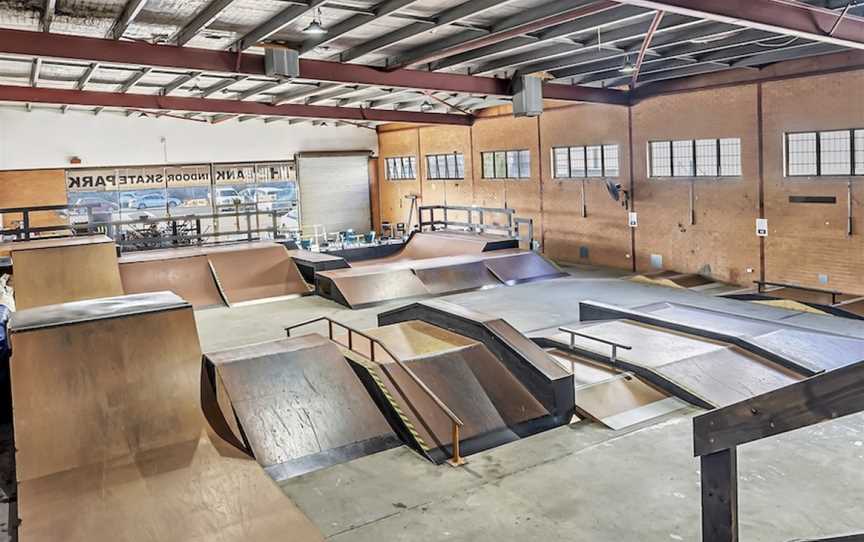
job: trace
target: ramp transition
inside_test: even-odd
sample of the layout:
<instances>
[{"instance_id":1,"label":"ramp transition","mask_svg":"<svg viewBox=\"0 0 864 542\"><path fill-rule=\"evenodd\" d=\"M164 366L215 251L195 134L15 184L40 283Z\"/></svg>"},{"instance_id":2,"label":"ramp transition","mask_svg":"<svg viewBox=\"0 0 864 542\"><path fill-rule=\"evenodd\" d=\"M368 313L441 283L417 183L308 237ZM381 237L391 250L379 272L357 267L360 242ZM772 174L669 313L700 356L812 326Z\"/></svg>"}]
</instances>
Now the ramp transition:
<instances>
[{"instance_id":1,"label":"ramp transition","mask_svg":"<svg viewBox=\"0 0 864 542\"><path fill-rule=\"evenodd\" d=\"M91 300L17 311L10 325L13 348L11 370L17 455L19 538L22 542L159 542L276 540L290 532L294 541L322 541L322 536L261 469L210 432L200 406L201 354L191 306L170 292Z\"/></svg>"},{"instance_id":2,"label":"ramp transition","mask_svg":"<svg viewBox=\"0 0 864 542\"><path fill-rule=\"evenodd\" d=\"M205 409L212 424L225 439L256 459L272 478L278 481L398 446L400 442L335 343L315 334L269 342L206 354L203 359L208 389Z\"/></svg>"}]
</instances>

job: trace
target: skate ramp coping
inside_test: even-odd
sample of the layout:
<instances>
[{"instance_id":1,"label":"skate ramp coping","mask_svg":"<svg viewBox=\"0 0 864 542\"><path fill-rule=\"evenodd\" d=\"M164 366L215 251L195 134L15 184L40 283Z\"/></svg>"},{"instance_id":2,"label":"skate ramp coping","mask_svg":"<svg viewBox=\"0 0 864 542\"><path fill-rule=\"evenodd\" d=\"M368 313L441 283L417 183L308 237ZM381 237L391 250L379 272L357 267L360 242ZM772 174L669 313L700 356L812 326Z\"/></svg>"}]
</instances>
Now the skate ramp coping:
<instances>
[{"instance_id":1,"label":"skate ramp coping","mask_svg":"<svg viewBox=\"0 0 864 542\"><path fill-rule=\"evenodd\" d=\"M201 352L191 306L170 291L77 302L18 311L10 324L13 353L11 364L18 489L19 537L20 542L202 542L206 540L237 541L276 539L290 531L300 541L319 542L323 537L255 462L244 458L211 432L200 408Z\"/></svg>"}]
</instances>

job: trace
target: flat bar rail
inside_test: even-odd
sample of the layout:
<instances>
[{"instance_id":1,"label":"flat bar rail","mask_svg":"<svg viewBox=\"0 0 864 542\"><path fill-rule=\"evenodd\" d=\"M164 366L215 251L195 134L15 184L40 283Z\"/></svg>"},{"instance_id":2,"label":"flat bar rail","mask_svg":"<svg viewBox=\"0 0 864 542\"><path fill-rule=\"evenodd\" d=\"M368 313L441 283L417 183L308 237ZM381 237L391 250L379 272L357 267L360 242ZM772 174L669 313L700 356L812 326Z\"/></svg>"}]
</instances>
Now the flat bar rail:
<instances>
[{"instance_id":1,"label":"flat bar rail","mask_svg":"<svg viewBox=\"0 0 864 542\"><path fill-rule=\"evenodd\" d=\"M579 337L607 345L611 346L611 351L610 360L613 364L617 362L617 350L620 348L626 350L632 350L632 347L621 343L589 335L567 327L558 327L559 331L569 334L570 338L569 345L571 349L575 349L575 338Z\"/></svg>"},{"instance_id":2,"label":"flat bar rail","mask_svg":"<svg viewBox=\"0 0 864 542\"><path fill-rule=\"evenodd\" d=\"M466 462L460 453L460 429L464 427L464 423L426 384L398 357L378 339L345 324L336 321L326 316L322 316L291 325L284 328L287 336L291 337L291 330L324 321L328 322L328 336L330 340L336 342L354 352L363 355L364 353L354 348L353 336L357 335L367 340L370 345L370 360L376 362L376 345L387 354L436 405L451 421L453 438L452 455L448 462L455 466L461 465ZM342 328L348 332L348 344L336 340L334 334L334 327Z\"/></svg>"},{"instance_id":3,"label":"flat bar rail","mask_svg":"<svg viewBox=\"0 0 864 542\"><path fill-rule=\"evenodd\" d=\"M838 296L848 295L839 291L786 283L763 281L753 281L757 286L758 293L771 293L771 290L766 290L766 287L783 288L819 293L831 295L832 300L830 305L836 305Z\"/></svg>"},{"instance_id":4,"label":"flat bar rail","mask_svg":"<svg viewBox=\"0 0 864 542\"><path fill-rule=\"evenodd\" d=\"M693 421L694 456L699 457L701 464L702 520L702 542L735 542L739 541L737 494L737 446L827 421L864 411L864 360L853 364L817 375L795 383L698 416Z\"/></svg>"}]
</instances>

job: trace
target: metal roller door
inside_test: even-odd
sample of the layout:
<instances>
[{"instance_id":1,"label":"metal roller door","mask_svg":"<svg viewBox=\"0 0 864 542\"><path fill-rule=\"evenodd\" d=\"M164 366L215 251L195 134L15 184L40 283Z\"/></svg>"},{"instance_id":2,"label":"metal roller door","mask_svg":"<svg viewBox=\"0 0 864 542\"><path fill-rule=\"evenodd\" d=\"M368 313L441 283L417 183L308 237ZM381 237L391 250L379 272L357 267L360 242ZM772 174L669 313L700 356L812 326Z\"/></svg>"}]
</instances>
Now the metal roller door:
<instances>
[{"instance_id":1,"label":"metal roller door","mask_svg":"<svg viewBox=\"0 0 864 542\"><path fill-rule=\"evenodd\" d=\"M300 192L300 212L301 223L304 229L311 228L316 225L324 225L328 234L353 228L354 232L365 232L371 230L371 212L369 178L369 152L357 152L355 153L300 153L297 159L297 174Z\"/></svg>"}]
</instances>

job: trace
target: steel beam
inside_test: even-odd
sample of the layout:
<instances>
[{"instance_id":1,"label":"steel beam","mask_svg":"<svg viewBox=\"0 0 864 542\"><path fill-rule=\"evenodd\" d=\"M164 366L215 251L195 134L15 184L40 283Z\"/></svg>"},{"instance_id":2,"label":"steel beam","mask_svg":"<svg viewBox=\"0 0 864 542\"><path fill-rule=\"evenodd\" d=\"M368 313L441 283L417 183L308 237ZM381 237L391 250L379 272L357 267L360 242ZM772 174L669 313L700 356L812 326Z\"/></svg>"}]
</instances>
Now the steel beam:
<instances>
[{"instance_id":1,"label":"steel beam","mask_svg":"<svg viewBox=\"0 0 864 542\"><path fill-rule=\"evenodd\" d=\"M402 55L387 61L387 69L394 69L410 67L430 62L466 51L505 40L509 38L551 27L614 8L616 3L610 0L555 0L549 4L545 4L533 9L523 11L499 22L493 26L491 32L482 36L471 33L464 32L448 38L420 46L408 51Z\"/></svg>"},{"instance_id":2,"label":"steel beam","mask_svg":"<svg viewBox=\"0 0 864 542\"><path fill-rule=\"evenodd\" d=\"M358 13L328 28L327 34L317 37L304 40L300 46L300 53L305 54L322 45L324 45L346 34L371 22L391 14L417 1L418 0L385 0L385 1L371 8L371 13Z\"/></svg>"},{"instance_id":3,"label":"steel beam","mask_svg":"<svg viewBox=\"0 0 864 542\"><path fill-rule=\"evenodd\" d=\"M147 0L128 0L118 20L115 22L110 31L110 37L116 40L121 39L129 27L134 21L140 13L144 6Z\"/></svg>"},{"instance_id":4,"label":"steel beam","mask_svg":"<svg viewBox=\"0 0 864 542\"><path fill-rule=\"evenodd\" d=\"M203 29L211 24L234 0L212 0L209 4L179 30L172 40L173 43L179 46L184 46L190 41Z\"/></svg>"},{"instance_id":5,"label":"steel beam","mask_svg":"<svg viewBox=\"0 0 864 542\"><path fill-rule=\"evenodd\" d=\"M833 35L829 34L837 21L839 14L829 9L787 0L615 0L622 3L655 10L659 10L787 35L849 48L864 49L864 18L847 14L835 29Z\"/></svg>"},{"instance_id":6,"label":"steel beam","mask_svg":"<svg viewBox=\"0 0 864 542\"><path fill-rule=\"evenodd\" d=\"M40 23L41 29L44 32L50 32L51 25L55 14L56 4L56 0L43 0L42 7L42 15Z\"/></svg>"},{"instance_id":7,"label":"steel beam","mask_svg":"<svg viewBox=\"0 0 864 542\"><path fill-rule=\"evenodd\" d=\"M179 76L173 81L162 89L160 93L161 95L166 96L177 90L183 85L193 81L202 75L203 72L198 71Z\"/></svg>"},{"instance_id":8,"label":"steel beam","mask_svg":"<svg viewBox=\"0 0 864 542\"><path fill-rule=\"evenodd\" d=\"M234 99L242 101L256 96L286 83L286 81L275 81L269 82L262 83L244 91L238 92Z\"/></svg>"},{"instance_id":9,"label":"steel beam","mask_svg":"<svg viewBox=\"0 0 864 542\"><path fill-rule=\"evenodd\" d=\"M0 86L0 101L76 105L98 107L130 108L146 110L172 110L199 113L221 113L243 115L257 115L348 120L460 125L471 125L472 118L463 115L447 114L433 114L310 105L289 104L279 105L231 100L159 96L139 94L127 94L59 89L33 88L18 86Z\"/></svg>"},{"instance_id":10,"label":"steel beam","mask_svg":"<svg viewBox=\"0 0 864 542\"><path fill-rule=\"evenodd\" d=\"M123 93L128 92L132 88L142 79L152 71L152 68L145 68L133 75L123 83L118 92Z\"/></svg>"},{"instance_id":11,"label":"steel beam","mask_svg":"<svg viewBox=\"0 0 864 542\"><path fill-rule=\"evenodd\" d=\"M632 77L631 86L635 86L647 51L656 32L664 16L664 11L657 11L647 32L644 38L637 56L637 60Z\"/></svg>"},{"instance_id":12,"label":"steel beam","mask_svg":"<svg viewBox=\"0 0 864 542\"><path fill-rule=\"evenodd\" d=\"M320 7L326 0L312 0L307 4L290 6L249 32L241 38L232 46L232 50L238 52L242 52L256 45L261 41L273 35L292 23L307 13Z\"/></svg>"},{"instance_id":13,"label":"steel beam","mask_svg":"<svg viewBox=\"0 0 864 542\"><path fill-rule=\"evenodd\" d=\"M223 90L227 89L234 84L235 84L246 79L245 75L240 77L234 77L228 78L222 81L212 85L203 90L200 96L203 98L206 98Z\"/></svg>"},{"instance_id":14,"label":"steel beam","mask_svg":"<svg viewBox=\"0 0 864 542\"><path fill-rule=\"evenodd\" d=\"M81 78L76 82L76 90L83 90L92 78L100 66L99 63L92 63L85 71Z\"/></svg>"},{"instance_id":15,"label":"steel beam","mask_svg":"<svg viewBox=\"0 0 864 542\"><path fill-rule=\"evenodd\" d=\"M14 30L0 30L0 52L47 58L60 58L149 67L156 67L232 75L265 76L263 56L250 54L239 56L231 52L143 43L130 41L113 41L104 39ZM417 70L398 70L386 71L368 66L307 59L301 59L299 79L344 84L490 95L509 96L512 92L509 80L447 73L436 73ZM618 91L574 88L567 93L573 100L620 104L627 103L626 94Z\"/></svg>"},{"instance_id":16,"label":"steel beam","mask_svg":"<svg viewBox=\"0 0 864 542\"><path fill-rule=\"evenodd\" d=\"M437 14L432 21L418 21L394 31L360 44L340 53L340 61L345 62L350 62L388 46L413 37L433 29L455 23L462 19L479 13L507 2L509 0L470 0ZM468 30L475 34L486 34L484 30Z\"/></svg>"},{"instance_id":17,"label":"steel beam","mask_svg":"<svg viewBox=\"0 0 864 542\"><path fill-rule=\"evenodd\" d=\"M38 86L42 64L42 59L37 57L33 62L31 66L30 77L30 86L34 88Z\"/></svg>"}]
</instances>

